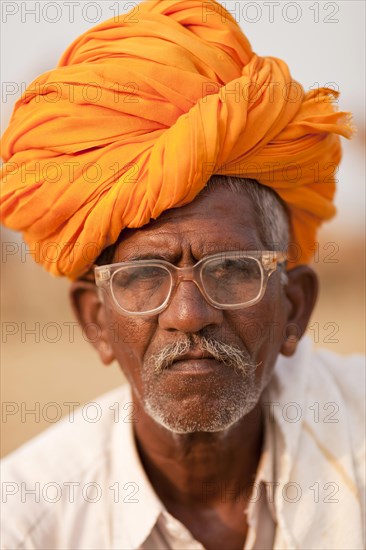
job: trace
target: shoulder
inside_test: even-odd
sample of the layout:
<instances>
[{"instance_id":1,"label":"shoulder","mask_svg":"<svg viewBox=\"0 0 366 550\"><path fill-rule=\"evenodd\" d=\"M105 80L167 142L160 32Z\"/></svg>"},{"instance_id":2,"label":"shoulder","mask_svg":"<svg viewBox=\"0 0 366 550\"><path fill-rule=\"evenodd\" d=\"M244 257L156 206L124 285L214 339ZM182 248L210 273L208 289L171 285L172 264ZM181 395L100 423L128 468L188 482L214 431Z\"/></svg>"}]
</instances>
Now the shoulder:
<instances>
[{"instance_id":1,"label":"shoulder","mask_svg":"<svg viewBox=\"0 0 366 550\"><path fill-rule=\"evenodd\" d=\"M85 467L92 461L104 456L108 451L108 443L113 426L116 421L117 407L120 408L126 405L130 399L129 387L124 385L94 399L75 409L70 405L68 414L55 424L17 449L2 460L2 469L15 474L20 471L22 479L28 471L33 473L37 469L57 476L61 473L72 473ZM52 460L46 459L52 455Z\"/></svg>"},{"instance_id":2,"label":"shoulder","mask_svg":"<svg viewBox=\"0 0 366 550\"><path fill-rule=\"evenodd\" d=\"M344 356L324 349L314 348L311 339L306 336L300 342L296 353L291 357L287 358L280 356L276 365L276 374L271 389L272 400L278 402L286 412L288 405L297 406L298 415L317 433L317 438L332 447L340 444L340 436L347 443L349 452L353 455L355 462L362 467L364 463L365 447L365 357L359 354ZM298 430L298 437L300 428L304 423L288 425L287 418L279 413L278 421L286 432L290 429L294 438L294 431Z\"/></svg>"},{"instance_id":3,"label":"shoulder","mask_svg":"<svg viewBox=\"0 0 366 550\"><path fill-rule=\"evenodd\" d=\"M284 392L286 396L296 395L300 398L304 392L321 396L323 400L337 398L347 406L351 415L359 415L364 408L365 386L365 356L359 354L341 355L327 349L314 348L312 340L306 335L300 341L296 353L288 358L279 355L276 366L276 377L277 391Z\"/></svg>"},{"instance_id":4,"label":"shoulder","mask_svg":"<svg viewBox=\"0 0 366 550\"><path fill-rule=\"evenodd\" d=\"M329 444L330 452L338 457L339 463L346 459L340 455L340 448L350 459L354 470L355 480L359 488L364 488L365 484L366 423L365 418L365 391L366 387L365 366L365 357L360 354L342 355L323 349L313 349L310 354L308 364L304 367L309 369L307 388L308 413L307 417L308 425L317 436L319 441L326 446Z\"/></svg>"},{"instance_id":5,"label":"shoulder","mask_svg":"<svg viewBox=\"0 0 366 550\"><path fill-rule=\"evenodd\" d=\"M280 479L285 486L289 481L299 485L302 497L295 510L290 501L281 499L281 490L277 499L277 506L287 517L288 525L293 525L294 539L298 541L301 548L313 548L317 541L321 547L333 547L338 543L340 548L361 548L362 530L362 518L365 511L364 491L365 485L365 380L364 357L358 354L342 356L328 350L314 349L310 339L306 337L300 341L296 353L291 357L280 357L276 366L276 374L270 396L279 406L274 409L278 438L278 457L275 463L279 465ZM323 497L316 500L312 492L314 485L323 489ZM348 531L335 518L345 517L349 517ZM327 492L332 486L338 496L331 500ZM300 523L295 521L294 512L304 519Z\"/></svg>"},{"instance_id":6,"label":"shoulder","mask_svg":"<svg viewBox=\"0 0 366 550\"><path fill-rule=\"evenodd\" d=\"M348 415L361 425L364 416L365 404L365 357L360 354L342 355L323 349L312 350L312 358L314 366L313 379L313 383L326 377L336 392L337 390L342 401L347 407ZM327 388L324 388L325 393Z\"/></svg>"},{"instance_id":7,"label":"shoulder","mask_svg":"<svg viewBox=\"0 0 366 550\"><path fill-rule=\"evenodd\" d=\"M314 356L316 357L320 364L327 368L339 385L344 388L349 388L351 387L358 392L364 392L365 390L364 386L359 384L360 379L365 379L365 356L361 354L357 354L341 355L325 349L318 349L313 351Z\"/></svg>"},{"instance_id":8,"label":"shoulder","mask_svg":"<svg viewBox=\"0 0 366 550\"><path fill-rule=\"evenodd\" d=\"M108 470L113 439L112 435L122 408L128 414L126 407L131 401L129 385L125 385L103 395L75 410L69 408L69 414L57 423L10 454L1 461L2 478L2 500L3 506L2 523L2 548L36 548L37 537L29 534L38 532L42 541L37 542L39 548L47 547L52 548L57 546L50 533L54 522L61 509L65 510L72 500L74 504L74 513L77 507L77 492L87 486L90 495L102 485ZM80 501L85 500L85 493ZM46 534L44 524L47 524Z\"/></svg>"}]
</instances>

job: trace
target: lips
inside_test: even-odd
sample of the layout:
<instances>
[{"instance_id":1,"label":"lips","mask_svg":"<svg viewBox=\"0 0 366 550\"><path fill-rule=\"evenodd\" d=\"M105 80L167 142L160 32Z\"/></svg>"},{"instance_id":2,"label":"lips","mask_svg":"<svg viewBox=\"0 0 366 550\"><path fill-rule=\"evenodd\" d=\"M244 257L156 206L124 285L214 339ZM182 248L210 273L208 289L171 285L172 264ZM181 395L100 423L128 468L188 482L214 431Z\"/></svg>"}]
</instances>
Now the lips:
<instances>
[{"instance_id":1,"label":"lips","mask_svg":"<svg viewBox=\"0 0 366 550\"><path fill-rule=\"evenodd\" d=\"M168 370L175 372L183 373L193 375L201 375L213 373L222 370L222 363L220 362L207 352L198 350L194 351L191 351L178 357L172 364Z\"/></svg>"},{"instance_id":2,"label":"lips","mask_svg":"<svg viewBox=\"0 0 366 550\"><path fill-rule=\"evenodd\" d=\"M205 351L196 350L195 352L194 350L182 355L181 355L175 360L174 360L173 364L176 362L193 360L210 359L215 359L214 356L209 353Z\"/></svg>"}]
</instances>

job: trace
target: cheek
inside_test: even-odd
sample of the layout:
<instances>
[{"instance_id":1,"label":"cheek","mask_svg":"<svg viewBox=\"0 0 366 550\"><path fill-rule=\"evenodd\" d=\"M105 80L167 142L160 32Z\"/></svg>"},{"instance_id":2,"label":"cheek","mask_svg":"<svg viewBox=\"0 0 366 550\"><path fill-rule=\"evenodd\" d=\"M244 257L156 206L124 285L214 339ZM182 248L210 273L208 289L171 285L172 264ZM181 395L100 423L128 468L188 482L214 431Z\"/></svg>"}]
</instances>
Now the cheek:
<instances>
[{"instance_id":1,"label":"cheek","mask_svg":"<svg viewBox=\"0 0 366 550\"><path fill-rule=\"evenodd\" d=\"M130 318L111 314L108 326L108 335L115 357L127 379L132 383L137 383L140 379L142 363L146 350L155 331L156 322Z\"/></svg>"},{"instance_id":2,"label":"cheek","mask_svg":"<svg viewBox=\"0 0 366 550\"><path fill-rule=\"evenodd\" d=\"M262 300L256 305L250 308L235 312L231 315L230 324L231 328L236 331L245 346L253 358L257 361L268 367L273 365L279 353L284 337L286 331L287 309L287 302L281 287L274 284L275 285L268 285L266 293Z\"/></svg>"}]
</instances>

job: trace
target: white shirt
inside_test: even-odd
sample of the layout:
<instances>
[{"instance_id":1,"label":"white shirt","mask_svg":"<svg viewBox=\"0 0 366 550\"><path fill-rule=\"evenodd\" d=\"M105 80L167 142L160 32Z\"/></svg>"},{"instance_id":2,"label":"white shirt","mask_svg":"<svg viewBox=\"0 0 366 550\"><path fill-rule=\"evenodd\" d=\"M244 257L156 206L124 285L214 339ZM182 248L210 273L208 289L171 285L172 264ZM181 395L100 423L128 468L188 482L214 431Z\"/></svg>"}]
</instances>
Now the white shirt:
<instances>
[{"instance_id":1,"label":"white shirt","mask_svg":"<svg viewBox=\"0 0 366 550\"><path fill-rule=\"evenodd\" d=\"M249 526L245 550L268 547L282 550L289 548L356 549L364 547L365 480L364 457L365 452L364 399L364 374L361 356L340 357L325 351L312 351L309 339L303 338L293 358L278 357L274 375L262 402L274 414L267 415L264 450L258 468L255 486L266 487L267 498L259 500L253 497L246 512ZM67 417L2 460L2 546L3 550L28 549L159 549L195 550L203 548L186 527L169 513L157 496L142 466L135 444L133 432L134 413L129 386L124 386L95 400L99 421L90 422L82 409L72 417Z\"/></svg>"}]
</instances>

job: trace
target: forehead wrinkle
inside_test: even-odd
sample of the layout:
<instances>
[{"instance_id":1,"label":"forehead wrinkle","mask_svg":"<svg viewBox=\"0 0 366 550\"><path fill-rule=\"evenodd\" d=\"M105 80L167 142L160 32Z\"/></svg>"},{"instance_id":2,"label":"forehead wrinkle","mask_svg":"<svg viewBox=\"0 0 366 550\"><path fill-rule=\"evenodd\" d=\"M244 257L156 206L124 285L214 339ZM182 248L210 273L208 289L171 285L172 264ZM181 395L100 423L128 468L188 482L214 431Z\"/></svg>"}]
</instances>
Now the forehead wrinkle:
<instances>
[{"instance_id":1,"label":"forehead wrinkle","mask_svg":"<svg viewBox=\"0 0 366 550\"><path fill-rule=\"evenodd\" d=\"M262 246L257 234L250 227L244 226L246 230L245 235L241 232L233 234L229 234L222 231L218 232L208 232L205 236L201 231L199 235L195 229L190 229L185 233L162 229L156 233L152 232L148 234L144 234L138 239L132 243L127 243L127 254L125 249L120 249L120 255L122 254L124 260L134 259L138 259L139 255L143 256L148 255L152 257L156 255L174 263L182 259L187 260L191 257L198 260L206 256L231 250L235 251L242 250L252 250L261 249Z\"/></svg>"},{"instance_id":2,"label":"forehead wrinkle","mask_svg":"<svg viewBox=\"0 0 366 550\"><path fill-rule=\"evenodd\" d=\"M251 250L263 248L264 244L260 235L255 214L250 201L244 201L239 205L233 194L219 191L205 197L200 197L188 205L177 208L173 208L162 213L157 219L153 220L141 228L129 229L125 239L121 240L119 254L126 258L137 256L139 251L144 254L157 253L161 256L174 256L175 260L183 253L185 257L189 255L197 259L212 253L234 249Z\"/></svg>"},{"instance_id":3,"label":"forehead wrinkle","mask_svg":"<svg viewBox=\"0 0 366 550\"><path fill-rule=\"evenodd\" d=\"M178 234L171 231L165 232L159 229L159 230L137 231L132 238L122 242L119 249L120 255L123 255L127 259L133 256L138 256L141 252L148 253L159 253L176 255L179 249L180 240Z\"/></svg>"}]
</instances>

